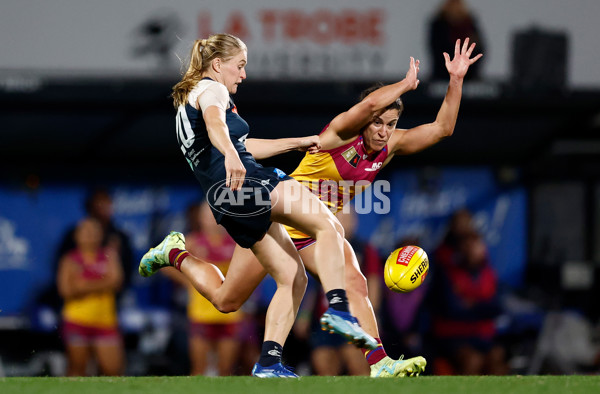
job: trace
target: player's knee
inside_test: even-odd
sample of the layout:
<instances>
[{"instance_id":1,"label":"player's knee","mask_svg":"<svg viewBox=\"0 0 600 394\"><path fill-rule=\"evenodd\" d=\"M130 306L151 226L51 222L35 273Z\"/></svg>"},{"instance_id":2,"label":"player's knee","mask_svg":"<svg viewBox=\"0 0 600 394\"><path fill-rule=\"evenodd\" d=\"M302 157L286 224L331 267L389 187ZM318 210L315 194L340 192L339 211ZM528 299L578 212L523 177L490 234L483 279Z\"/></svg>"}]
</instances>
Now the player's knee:
<instances>
[{"instance_id":1,"label":"player's knee","mask_svg":"<svg viewBox=\"0 0 600 394\"><path fill-rule=\"evenodd\" d=\"M343 241L345 235L343 226L334 218L327 218L322 224L321 232L325 234L330 237L335 237L339 239L337 240Z\"/></svg>"},{"instance_id":2,"label":"player's knee","mask_svg":"<svg viewBox=\"0 0 600 394\"><path fill-rule=\"evenodd\" d=\"M334 227L336 231L343 240L345 237L345 232L344 228L338 220L336 219L337 220L332 220L333 222Z\"/></svg>"},{"instance_id":3,"label":"player's knee","mask_svg":"<svg viewBox=\"0 0 600 394\"><path fill-rule=\"evenodd\" d=\"M223 300L214 304L215 308L220 312L225 314L235 312L239 310L241 308L242 304L239 300L235 300L231 299L233 300Z\"/></svg>"},{"instance_id":4,"label":"player's knee","mask_svg":"<svg viewBox=\"0 0 600 394\"><path fill-rule=\"evenodd\" d=\"M306 274L305 270L301 270L299 269L296 274L295 278L294 279L294 288L295 290L304 294L306 290L308 282L308 278Z\"/></svg>"}]
</instances>

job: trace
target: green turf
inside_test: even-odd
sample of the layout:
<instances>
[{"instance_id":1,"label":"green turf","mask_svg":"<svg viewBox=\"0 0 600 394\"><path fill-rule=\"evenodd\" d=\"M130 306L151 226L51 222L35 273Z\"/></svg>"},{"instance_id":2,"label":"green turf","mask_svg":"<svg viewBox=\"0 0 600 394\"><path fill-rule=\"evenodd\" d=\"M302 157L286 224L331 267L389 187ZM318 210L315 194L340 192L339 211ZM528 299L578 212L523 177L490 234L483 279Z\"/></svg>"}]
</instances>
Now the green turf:
<instances>
[{"instance_id":1,"label":"green turf","mask_svg":"<svg viewBox=\"0 0 600 394\"><path fill-rule=\"evenodd\" d=\"M415 379L375 379L363 377L304 377L297 379L260 379L249 377L232 377L228 378L208 377L134 377L112 378L0 378L0 394L17 394L77 394L100 393L104 394L123 393L166 394L186 393L193 394L215 394L290 393L365 394L410 393L427 394L431 393L490 394L505 394L600 393L600 376L545 376L473 377L437 377L426 376Z\"/></svg>"}]
</instances>

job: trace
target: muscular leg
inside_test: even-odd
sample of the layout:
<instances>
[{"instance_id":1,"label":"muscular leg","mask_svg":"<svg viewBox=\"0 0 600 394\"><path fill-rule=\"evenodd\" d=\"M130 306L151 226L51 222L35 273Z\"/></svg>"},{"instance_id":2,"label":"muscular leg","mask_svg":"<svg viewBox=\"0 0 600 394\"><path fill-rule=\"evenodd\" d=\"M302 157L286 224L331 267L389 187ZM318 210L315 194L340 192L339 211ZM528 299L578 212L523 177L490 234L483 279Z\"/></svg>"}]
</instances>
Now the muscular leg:
<instances>
[{"instance_id":1,"label":"muscular leg","mask_svg":"<svg viewBox=\"0 0 600 394\"><path fill-rule=\"evenodd\" d=\"M295 180L290 180L279 183L275 190L278 194L278 202L273 206L271 216L274 221L291 226L307 234L316 240L314 247L315 263L315 268L325 292L335 289L344 289L343 228L337 219L322 202L307 189Z\"/></svg>"},{"instance_id":2,"label":"muscular leg","mask_svg":"<svg viewBox=\"0 0 600 394\"><path fill-rule=\"evenodd\" d=\"M278 195L278 203L274 204L272 212L273 221L291 225L312 236L318 240L315 253L318 258L318 270L322 279L322 285L326 292L336 288L343 288L343 276L339 276L344 265L337 259L340 255L339 248L342 248L343 230L335 216L309 191L296 181L280 182L273 193ZM250 250L236 246L226 279L216 266L189 254L183 261L180 269L196 290L212 303L220 311L226 313L238 310L266 275L266 271Z\"/></svg>"},{"instance_id":3,"label":"muscular leg","mask_svg":"<svg viewBox=\"0 0 600 394\"><path fill-rule=\"evenodd\" d=\"M344 240L345 281L345 286L351 310L353 314L359 321L364 330L373 337L380 338L374 310L368 297L368 292L366 279L361 271L355 254L349 242ZM307 270L314 274L317 274L315 250L314 244L301 250L300 253L302 260Z\"/></svg>"},{"instance_id":4,"label":"muscular leg","mask_svg":"<svg viewBox=\"0 0 600 394\"><path fill-rule=\"evenodd\" d=\"M288 235L280 224L273 223L264 238L253 245L251 249L261 263L277 283L277 289L269 305L266 315L264 341L273 341L283 346L291 329L306 288L307 279L301 259Z\"/></svg>"},{"instance_id":5,"label":"muscular leg","mask_svg":"<svg viewBox=\"0 0 600 394\"><path fill-rule=\"evenodd\" d=\"M266 275L266 271L254 255L251 250L243 248L237 245L233 254L226 279L220 270L214 265L190 255L184 259L181 265L181 271L187 278L198 292L211 302L219 311L226 313L238 310Z\"/></svg>"}]
</instances>

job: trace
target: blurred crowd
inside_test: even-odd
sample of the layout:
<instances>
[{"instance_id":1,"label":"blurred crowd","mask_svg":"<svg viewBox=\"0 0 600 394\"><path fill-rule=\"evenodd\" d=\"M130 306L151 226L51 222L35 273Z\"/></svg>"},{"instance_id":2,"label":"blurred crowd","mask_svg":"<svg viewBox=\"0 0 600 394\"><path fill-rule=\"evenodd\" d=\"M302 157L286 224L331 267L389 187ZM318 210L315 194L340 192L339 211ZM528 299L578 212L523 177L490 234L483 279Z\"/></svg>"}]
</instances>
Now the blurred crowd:
<instances>
[{"instance_id":1,"label":"blurred crowd","mask_svg":"<svg viewBox=\"0 0 600 394\"><path fill-rule=\"evenodd\" d=\"M136 330L129 329L135 314L126 295L136 283L137 266L128 233L118 228L112 218L112 199L109 191L98 189L90 193L85 203L86 214L66 232L56 250L56 283L43 296L45 303L54 305L60 323L43 340L54 356L52 368L40 366L23 369L21 373L76 376L93 375L248 375L260 352L266 309L276 286L268 276L240 311L227 314L220 313L194 289L184 276L175 269L165 268L153 279L162 286L150 296L163 300L163 316L154 316ZM596 373L600 364L600 348L595 344L594 327L582 315L571 311L545 311L518 297L509 286L500 283L487 249L484 233L478 228L472 212L465 207L454 212L446 224L446 231L436 247L428 250L430 272L423 284L411 293L396 293L385 287L383 269L389 251L383 251L355 234L361 218L352 210L338 215L368 283L369 296L378 318L382 340L389 355L394 357L423 355L428 361L427 375L492 375L546 373ZM339 337L320 330L318 319L328 304L319 283L311 278L295 324L287 343L286 361L302 375L369 375L369 368L361 351ZM217 224L206 202L195 202L186 211L186 246L191 253L217 265L225 275L235 244L224 229ZM399 240L394 246L421 245L422 239L409 237ZM560 336L571 338L568 342L556 339Z\"/></svg>"},{"instance_id":2,"label":"blurred crowd","mask_svg":"<svg viewBox=\"0 0 600 394\"><path fill-rule=\"evenodd\" d=\"M162 270L158 280L169 284L168 291L161 294L170 306L169 328L161 333L155 326L139 333L122 332L119 319L124 291L137 273L128 235L111 221L112 203L110 194L104 190L95 190L86 201L87 215L66 232L61 244L57 246L56 293L59 298L60 323L56 332L64 355L65 365L53 372L70 376L99 375L181 374L220 376L248 374L259 353L266 307L275 287L268 277L240 311L223 315L200 295L178 271L168 268ZM383 342L392 357L424 355L430 364L426 373L441 375L501 375L513 373L543 372L546 365L556 360L552 353L541 352L539 331L545 326L541 316L531 329L515 328L513 311L506 309L506 294L490 261L484 236L478 230L470 210L463 208L455 212L447 224L447 232L437 247L429 251L430 273L423 285L409 293L394 293L385 286L382 273L386 257L366 240L354 237L360 218L353 210L338 215L348 239L353 245L363 272L367 279L370 299L377 314ZM295 325L288 341L288 363L295 366L300 374L329 375L368 375L369 368L360 350L344 342L341 338L320 330L318 319L327 303L319 283L311 279ZM186 214L186 245L190 252L217 265L225 275L235 244L223 228L216 223L206 202L191 204ZM582 358L591 372L600 362L596 348L584 342L587 352ZM582 323L576 318L553 315L554 326ZM421 244L419 238L405 238L397 242L396 247ZM518 363L523 358L534 363L539 370L532 372L530 363ZM577 359L574 370L579 372Z\"/></svg>"}]
</instances>

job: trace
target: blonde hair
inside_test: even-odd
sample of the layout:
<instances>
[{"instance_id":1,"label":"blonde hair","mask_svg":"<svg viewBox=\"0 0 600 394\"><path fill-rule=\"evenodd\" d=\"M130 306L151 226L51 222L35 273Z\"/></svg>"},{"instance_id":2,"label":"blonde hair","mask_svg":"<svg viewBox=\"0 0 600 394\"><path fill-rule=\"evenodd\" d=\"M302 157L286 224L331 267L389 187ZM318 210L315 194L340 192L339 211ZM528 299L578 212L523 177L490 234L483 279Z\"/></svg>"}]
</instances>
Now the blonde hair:
<instances>
[{"instance_id":1,"label":"blonde hair","mask_svg":"<svg viewBox=\"0 0 600 394\"><path fill-rule=\"evenodd\" d=\"M220 58L224 61L229 60L243 50L248 50L243 41L237 37L227 33L213 34L207 39L200 39L195 41L190 53L190 57L188 69L183 76L181 81L174 86L171 96L173 98L175 108L186 103L189 94L194 87L203 77L203 75L209 68L213 59Z\"/></svg>"}]
</instances>

